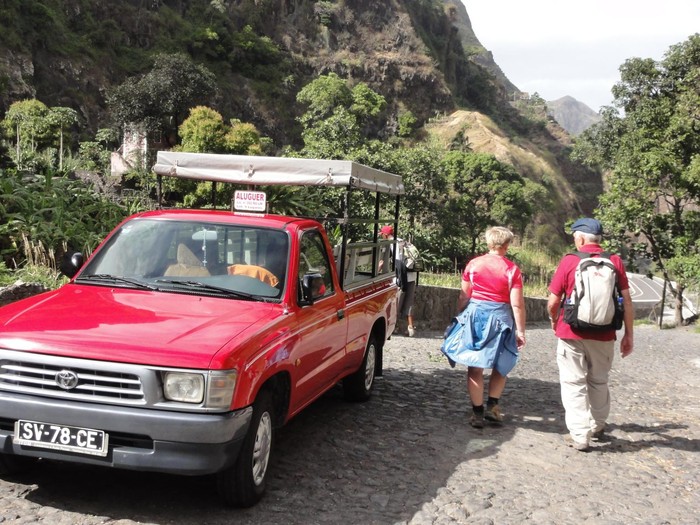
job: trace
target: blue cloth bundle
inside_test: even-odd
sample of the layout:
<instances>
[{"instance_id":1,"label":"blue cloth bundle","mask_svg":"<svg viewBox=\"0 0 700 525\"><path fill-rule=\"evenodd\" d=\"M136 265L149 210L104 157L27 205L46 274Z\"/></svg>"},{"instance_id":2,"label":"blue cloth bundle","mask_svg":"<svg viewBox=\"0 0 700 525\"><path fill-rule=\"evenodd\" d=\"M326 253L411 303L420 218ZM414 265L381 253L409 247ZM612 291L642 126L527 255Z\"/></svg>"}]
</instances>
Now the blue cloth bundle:
<instances>
[{"instance_id":1,"label":"blue cloth bundle","mask_svg":"<svg viewBox=\"0 0 700 525\"><path fill-rule=\"evenodd\" d=\"M446 356L452 365L458 363L467 366L482 368L495 368L501 375L506 376L516 364L519 358L517 347L512 310L510 304L487 301L471 300L468 305L452 322L445 332L445 339L440 349Z\"/></svg>"}]
</instances>

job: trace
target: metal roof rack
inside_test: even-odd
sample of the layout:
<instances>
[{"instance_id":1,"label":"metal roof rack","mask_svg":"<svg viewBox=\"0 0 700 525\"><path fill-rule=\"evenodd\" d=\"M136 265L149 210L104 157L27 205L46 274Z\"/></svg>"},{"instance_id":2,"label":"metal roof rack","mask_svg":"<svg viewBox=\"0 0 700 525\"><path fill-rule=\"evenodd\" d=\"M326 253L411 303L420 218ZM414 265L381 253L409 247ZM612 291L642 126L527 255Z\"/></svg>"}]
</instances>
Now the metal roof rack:
<instances>
[{"instance_id":1,"label":"metal roof rack","mask_svg":"<svg viewBox=\"0 0 700 525\"><path fill-rule=\"evenodd\" d=\"M350 285L356 278L356 264L360 257L365 258L369 249L373 269L369 278L377 278L376 270L383 246L397 241L382 241L379 237L379 224L391 223L398 237L398 222L401 196L405 191L401 176L366 166L353 161L240 155L159 151L153 169L158 177L158 197L160 205L162 176L214 182L212 192L215 206L216 183L222 182L252 186L268 185L323 186L346 188L343 210L336 220L342 225L343 241L336 256L341 283L345 286ZM375 193L374 218L360 219L350 216L352 190L363 190ZM373 225L373 243L347 243L349 224L360 220ZM380 194L386 194L395 198L393 219L380 218ZM394 270L388 263L382 270L383 276Z\"/></svg>"}]
</instances>

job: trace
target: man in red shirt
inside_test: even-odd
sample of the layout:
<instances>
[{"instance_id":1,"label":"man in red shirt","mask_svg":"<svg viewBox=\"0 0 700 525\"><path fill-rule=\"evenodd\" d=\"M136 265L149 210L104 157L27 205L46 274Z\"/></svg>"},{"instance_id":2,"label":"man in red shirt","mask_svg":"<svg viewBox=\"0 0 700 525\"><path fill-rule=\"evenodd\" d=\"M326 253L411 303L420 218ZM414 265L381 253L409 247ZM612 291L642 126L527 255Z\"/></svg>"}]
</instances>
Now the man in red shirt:
<instances>
[{"instance_id":1,"label":"man in red shirt","mask_svg":"<svg viewBox=\"0 0 700 525\"><path fill-rule=\"evenodd\" d=\"M562 402L565 410L565 419L569 434L566 438L567 444L581 451L587 450L591 439L596 440L602 436L610 409L610 399L608 379L613 360L616 335L615 329L595 331L575 329L565 322L560 308L563 299L570 296L574 287L576 267L581 259L575 254L567 254L561 260L548 288L550 293L547 306L552 327L559 340L557 347L557 363L559 368ZM633 351L633 326L634 314L625 267L620 257L611 254L610 259L615 266L624 307L624 334L619 348L623 359ZM571 227L576 251L598 255L604 251L600 245L603 232L601 222L591 218L584 218L575 222Z\"/></svg>"}]
</instances>

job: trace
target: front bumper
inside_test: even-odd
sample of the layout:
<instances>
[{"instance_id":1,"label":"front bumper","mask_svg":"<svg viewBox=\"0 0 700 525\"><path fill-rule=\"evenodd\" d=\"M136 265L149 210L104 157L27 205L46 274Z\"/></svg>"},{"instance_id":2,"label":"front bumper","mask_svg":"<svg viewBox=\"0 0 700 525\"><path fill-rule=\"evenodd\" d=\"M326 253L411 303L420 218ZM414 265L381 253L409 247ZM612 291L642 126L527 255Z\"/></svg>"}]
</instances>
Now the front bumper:
<instances>
[{"instance_id":1,"label":"front bumper","mask_svg":"<svg viewBox=\"0 0 700 525\"><path fill-rule=\"evenodd\" d=\"M222 414L187 413L48 399L4 392L0 392L0 452L4 453L141 471L149 471L188 475L200 475L214 473L227 467L235 461L251 420L252 407ZM17 419L31 420L55 424L104 430L109 436L109 452L105 458L19 445L13 442L14 424Z\"/></svg>"}]
</instances>

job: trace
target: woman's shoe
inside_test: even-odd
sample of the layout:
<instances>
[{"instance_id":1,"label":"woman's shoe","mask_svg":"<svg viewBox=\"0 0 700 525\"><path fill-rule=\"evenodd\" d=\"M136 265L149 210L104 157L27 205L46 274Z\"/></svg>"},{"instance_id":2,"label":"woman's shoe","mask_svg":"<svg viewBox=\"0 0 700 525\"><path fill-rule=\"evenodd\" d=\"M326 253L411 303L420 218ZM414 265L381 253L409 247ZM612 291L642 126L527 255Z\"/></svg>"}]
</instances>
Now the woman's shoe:
<instances>
[{"instance_id":1,"label":"woman's shoe","mask_svg":"<svg viewBox=\"0 0 700 525\"><path fill-rule=\"evenodd\" d=\"M486 420L493 422L499 423L503 421L503 416L500 410L499 404L494 406L486 408L484 416Z\"/></svg>"},{"instance_id":2,"label":"woman's shoe","mask_svg":"<svg viewBox=\"0 0 700 525\"><path fill-rule=\"evenodd\" d=\"M469 422L472 427L477 428L483 428L484 426L484 416L481 414L472 413L471 417Z\"/></svg>"}]
</instances>

